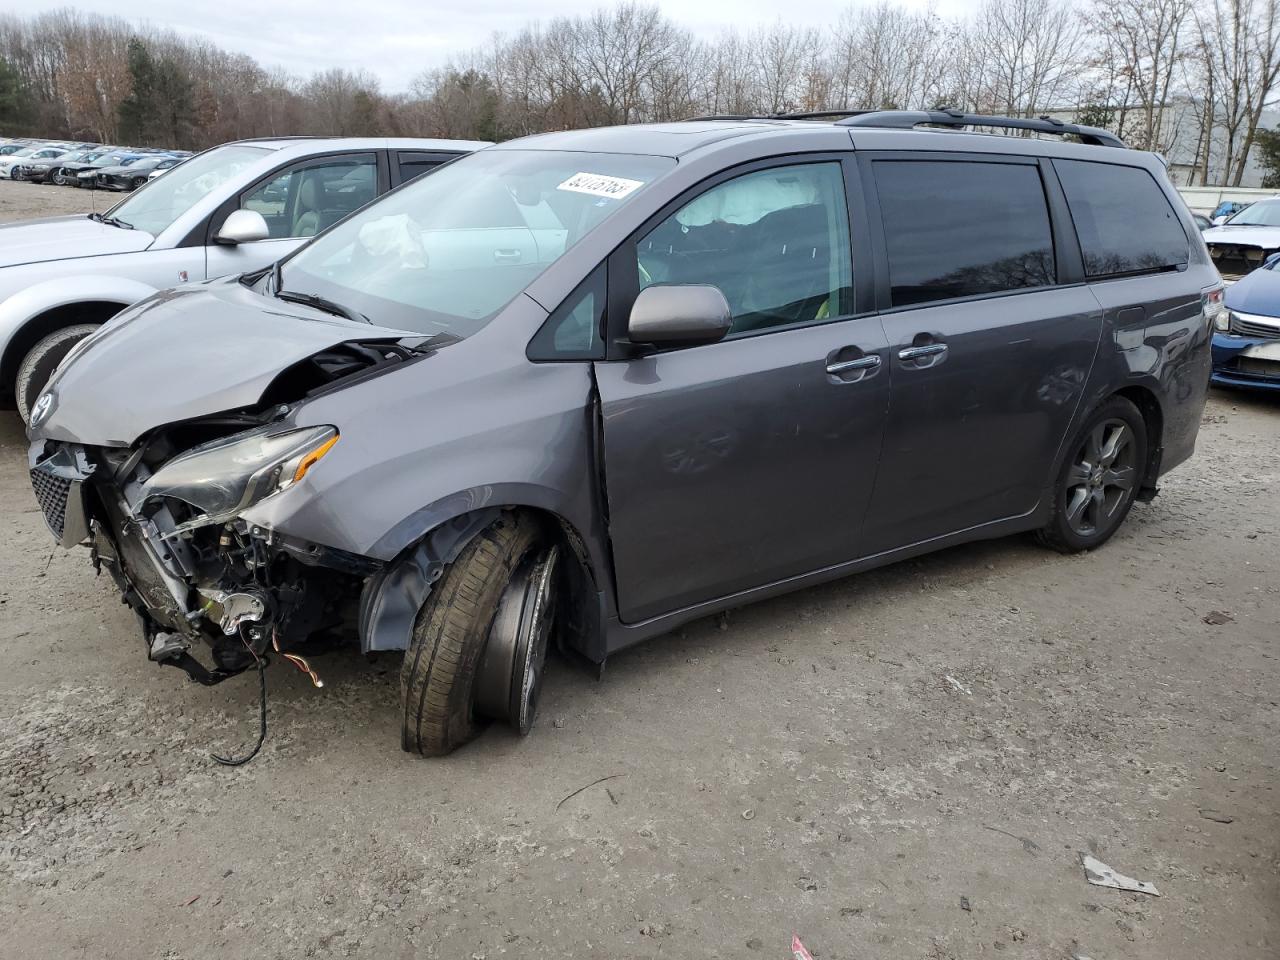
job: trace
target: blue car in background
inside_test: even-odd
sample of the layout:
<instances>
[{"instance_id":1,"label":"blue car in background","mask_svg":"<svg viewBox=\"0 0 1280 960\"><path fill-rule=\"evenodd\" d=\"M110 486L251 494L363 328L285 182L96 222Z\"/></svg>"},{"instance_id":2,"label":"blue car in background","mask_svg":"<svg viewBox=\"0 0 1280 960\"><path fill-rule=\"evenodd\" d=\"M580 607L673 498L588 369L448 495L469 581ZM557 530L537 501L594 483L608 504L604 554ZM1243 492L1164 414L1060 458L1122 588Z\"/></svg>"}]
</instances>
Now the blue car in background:
<instances>
[{"instance_id":1,"label":"blue car in background","mask_svg":"<svg viewBox=\"0 0 1280 960\"><path fill-rule=\"evenodd\" d=\"M1212 382L1221 385L1280 391L1280 253L1273 253L1259 266L1227 289L1225 297L1226 311L1218 316L1212 341Z\"/></svg>"}]
</instances>

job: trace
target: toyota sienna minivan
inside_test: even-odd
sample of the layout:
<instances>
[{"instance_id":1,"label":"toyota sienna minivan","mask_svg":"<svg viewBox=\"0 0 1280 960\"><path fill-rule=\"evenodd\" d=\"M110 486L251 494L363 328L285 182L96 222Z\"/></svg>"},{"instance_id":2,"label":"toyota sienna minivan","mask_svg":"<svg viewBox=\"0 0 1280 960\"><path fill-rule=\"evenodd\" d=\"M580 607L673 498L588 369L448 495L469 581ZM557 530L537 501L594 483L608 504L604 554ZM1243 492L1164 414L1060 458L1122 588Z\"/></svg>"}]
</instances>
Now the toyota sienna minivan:
<instances>
[{"instance_id":1,"label":"toyota sienna minivan","mask_svg":"<svg viewBox=\"0 0 1280 960\"><path fill-rule=\"evenodd\" d=\"M1160 160L1089 127L948 113L879 112L786 118L734 118L553 133L483 149L402 187L323 233L270 269L163 291L128 309L73 349L31 409L30 479L53 534L66 546L84 544L139 615L150 657L207 684L284 660L318 680L311 652L340 640L366 651L402 651L403 747L430 755L450 752L492 719L529 732L551 644L591 664L699 616L959 543L1029 531L1064 553L1096 549L1193 449L1210 371L1210 331L1222 304L1222 283Z\"/></svg>"}]
</instances>

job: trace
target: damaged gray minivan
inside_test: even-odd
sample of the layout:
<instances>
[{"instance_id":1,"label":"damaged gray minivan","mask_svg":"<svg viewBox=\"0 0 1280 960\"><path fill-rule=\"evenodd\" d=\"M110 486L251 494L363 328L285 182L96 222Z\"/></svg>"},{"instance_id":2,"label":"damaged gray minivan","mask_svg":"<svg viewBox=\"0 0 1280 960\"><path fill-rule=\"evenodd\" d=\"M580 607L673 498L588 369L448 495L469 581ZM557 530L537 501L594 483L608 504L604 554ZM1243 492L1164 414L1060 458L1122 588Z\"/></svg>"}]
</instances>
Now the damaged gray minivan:
<instances>
[{"instance_id":1,"label":"damaged gray minivan","mask_svg":"<svg viewBox=\"0 0 1280 960\"><path fill-rule=\"evenodd\" d=\"M162 292L126 311L72 351L32 410L30 478L52 531L65 546L84 544L138 614L150 657L210 684L280 657L316 677L312 652L339 641L370 651L402 651L403 746L429 754L450 752L492 719L530 730L550 643L589 663L699 616L954 544L1029 530L1063 552L1099 547L1165 472L1191 456L1208 385L1210 330L1223 290L1195 226L1154 155L1129 150L1107 132L1046 121L882 111L814 118L741 118L555 133L484 149L387 195L268 270ZM972 133L975 125L1065 135L1063 140Z\"/></svg>"}]
</instances>

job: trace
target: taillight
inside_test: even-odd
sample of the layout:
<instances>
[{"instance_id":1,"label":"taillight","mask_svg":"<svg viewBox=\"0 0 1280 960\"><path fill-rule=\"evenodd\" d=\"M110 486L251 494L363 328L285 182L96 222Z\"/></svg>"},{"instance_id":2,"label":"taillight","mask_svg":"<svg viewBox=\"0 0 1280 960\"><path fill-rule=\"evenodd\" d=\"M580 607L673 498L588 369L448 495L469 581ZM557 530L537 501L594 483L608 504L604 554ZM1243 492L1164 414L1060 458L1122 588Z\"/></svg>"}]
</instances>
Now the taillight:
<instances>
[{"instance_id":1,"label":"taillight","mask_svg":"<svg viewBox=\"0 0 1280 960\"><path fill-rule=\"evenodd\" d=\"M1202 292L1202 314L1209 328L1225 332L1229 327L1229 314L1225 304L1225 288L1220 284Z\"/></svg>"}]
</instances>

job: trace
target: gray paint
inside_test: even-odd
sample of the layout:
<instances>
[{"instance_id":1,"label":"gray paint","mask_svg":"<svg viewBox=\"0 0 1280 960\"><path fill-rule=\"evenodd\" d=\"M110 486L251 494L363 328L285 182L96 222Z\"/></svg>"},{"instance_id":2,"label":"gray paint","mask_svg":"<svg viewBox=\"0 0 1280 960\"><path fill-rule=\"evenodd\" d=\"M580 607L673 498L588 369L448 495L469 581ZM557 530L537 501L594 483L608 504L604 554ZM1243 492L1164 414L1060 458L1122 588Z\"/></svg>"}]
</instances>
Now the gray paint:
<instances>
[{"instance_id":1,"label":"gray paint","mask_svg":"<svg viewBox=\"0 0 1280 960\"><path fill-rule=\"evenodd\" d=\"M340 388L293 407L287 420L300 425L335 424L342 437L319 467L293 488L250 509L245 519L293 537L393 564L408 563L422 538L447 521L498 506L530 506L556 514L589 565L603 633L582 643L593 659L717 610L957 543L1039 527L1049 514L1046 492L1074 429L1093 406L1120 388L1148 389L1165 422L1160 470L1190 456L1208 381L1208 335L1200 310L1201 291L1219 282L1197 231L1178 203L1192 247L1188 268L1175 272L885 312L652 354L592 362L530 363L524 348L548 314L609 254L672 198L731 166L770 157L858 149L997 153L1099 160L1143 166L1164 182L1158 159L1134 151L955 133L838 128L827 124L767 122L666 125L547 135L496 148L651 152L680 158L676 167L552 266L492 322L470 338L384 375ZM59 404L33 435L100 443L125 440L152 425L247 403L283 365L333 343L376 333L225 285L146 303L67 367L58 380ZM946 343L948 351L923 363L899 355L923 331ZM874 302L875 271L863 262L855 272L859 303ZM179 329L221 355L179 348ZM154 331L175 330L163 346L142 325L151 311ZM847 362L872 357L880 364L847 368Z\"/></svg>"}]
</instances>

